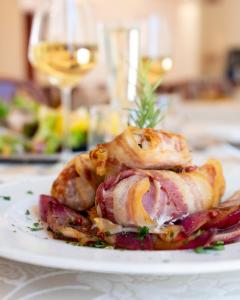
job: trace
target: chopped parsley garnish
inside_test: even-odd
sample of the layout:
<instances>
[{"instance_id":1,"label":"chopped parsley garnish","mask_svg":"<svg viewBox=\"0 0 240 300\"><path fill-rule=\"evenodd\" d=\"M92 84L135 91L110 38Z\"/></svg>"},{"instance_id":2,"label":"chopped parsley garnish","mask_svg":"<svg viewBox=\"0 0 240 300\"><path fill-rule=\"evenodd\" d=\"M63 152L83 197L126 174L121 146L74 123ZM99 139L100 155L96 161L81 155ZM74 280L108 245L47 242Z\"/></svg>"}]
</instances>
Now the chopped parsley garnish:
<instances>
[{"instance_id":1,"label":"chopped parsley garnish","mask_svg":"<svg viewBox=\"0 0 240 300\"><path fill-rule=\"evenodd\" d=\"M195 247L194 252L200 254L201 253L205 253L206 251L204 247L200 246L196 248Z\"/></svg>"},{"instance_id":2,"label":"chopped parsley garnish","mask_svg":"<svg viewBox=\"0 0 240 300\"><path fill-rule=\"evenodd\" d=\"M199 254L202 253L206 253L210 251L220 251L224 250L224 242L222 241L216 241L214 245L204 247L202 246L195 248L194 251Z\"/></svg>"},{"instance_id":3,"label":"chopped parsley garnish","mask_svg":"<svg viewBox=\"0 0 240 300\"><path fill-rule=\"evenodd\" d=\"M149 228L146 226L142 226L144 227L138 227L137 238L139 240L144 240L147 235L149 232Z\"/></svg>"},{"instance_id":4,"label":"chopped parsley garnish","mask_svg":"<svg viewBox=\"0 0 240 300\"><path fill-rule=\"evenodd\" d=\"M39 231L44 229L41 227L38 228L34 227L27 227L32 231Z\"/></svg>"},{"instance_id":5,"label":"chopped parsley garnish","mask_svg":"<svg viewBox=\"0 0 240 300\"><path fill-rule=\"evenodd\" d=\"M55 238L60 239L64 238L64 234L60 231L56 231L58 232L54 232L54 234Z\"/></svg>"},{"instance_id":6,"label":"chopped parsley garnish","mask_svg":"<svg viewBox=\"0 0 240 300\"><path fill-rule=\"evenodd\" d=\"M102 240L98 240L88 245L89 246L95 248L104 248L109 247L109 244Z\"/></svg>"},{"instance_id":7,"label":"chopped parsley garnish","mask_svg":"<svg viewBox=\"0 0 240 300\"><path fill-rule=\"evenodd\" d=\"M25 211L25 215L30 215L30 211L28 209Z\"/></svg>"},{"instance_id":8,"label":"chopped parsley garnish","mask_svg":"<svg viewBox=\"0 0 240 300\"><path fill-rule=\"evenodd\" d=\"M11 199L11 197L9 196L0 196L0 198L6 201L10 201Z\"/></svg>"},{"instance_id":9,"label":"chopped parsley garnish","mask_svg":"<svg viewBox=\"0 0 240 300\"><path fill-rule=\"evenodd\" d=\"M102 240L97 240L95 241L94 241L90 243L85 245L80 242L76 242L66 241L67 244L70 244L74 246L78 246L82 247L84 246L96 248L111 248L111 245L110 245L104 241Z\"/></svg>"},{"instance_id":10,"label":"chopped parsley garnish","mask_svg":"<svg viewBox=\"0 0 240 300\"><path fill-rule=\"evenodd\" d=\"M26 192L27 194L32 195L33 195L33 191L30 190Z\"/></svg>"},{"instance_id":11,"label":"chopped parsley garnish","mask_svg":"<svg viewBox=\"0 0 240 300\"><path fill-rule=\"evenodd\" d=\"M43 227L38 227L41 225L37 222L33 223L33 226L31 227L27 227L32 231L38 231L43 230Z\"/></svg>"}]
</instances>

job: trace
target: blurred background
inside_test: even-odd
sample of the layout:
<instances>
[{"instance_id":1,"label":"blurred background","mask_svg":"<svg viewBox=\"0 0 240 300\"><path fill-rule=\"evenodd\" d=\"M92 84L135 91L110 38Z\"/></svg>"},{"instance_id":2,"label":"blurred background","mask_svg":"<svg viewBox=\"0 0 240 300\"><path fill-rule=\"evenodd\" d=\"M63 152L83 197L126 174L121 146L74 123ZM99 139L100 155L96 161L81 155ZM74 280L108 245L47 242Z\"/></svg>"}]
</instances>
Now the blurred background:
<instances>
[{"instance_id":1,"label":"blurred background","mask_svg":"<svg viewBox=\"0 0 240 300\"><path fill-rule=\"evenodd\" d=\"M88 48L82 52L81 60L90 53L92 58L92 65L87 72L81 73L81 78L70 85L71 103L67 111L58 107L63 101L63 84L54 82L37 62L37 53L34 48L36 36L34 32L32 47L29 51L29 42L34 16L40 11L43 0L1 0L0 10L0 153L4 158L25 153L38 154L53 154L59 152L63 147L60 140L67 132L62 128L67 114L69 123L67 130L70 136L68 147L77 151L92 147L98 142L105 141L121 131L127 123L123 111L135 98L134 89L125 85L123 80L136 80L136 76L131 71L118 68L114 64L118 55L121 59L118 50L125 47L128 52L127 56L136 70L138 61L151 60L152 65L150 82L162 78L162 82L157 91L159 104L167 115L161 127L186 134L193 149L204 151L207 147L222 144L227 145L232 153L238 150L240 143L239 123L240 103L240 37L239 33L240 21L239 15L240 5L239 0L110 0L89 0L87 4L92 8L88 18L92 24L82 23L90 30L96 27L95 45L97 50L96 58L94 49ZM124 44L124 34L129 37L128 43ZM105 126L100 123L99 118L105 120ZM120 95L125 89L128 96ZM118 108L122 109L120 117Z\"/></svg>"}]
</instances>

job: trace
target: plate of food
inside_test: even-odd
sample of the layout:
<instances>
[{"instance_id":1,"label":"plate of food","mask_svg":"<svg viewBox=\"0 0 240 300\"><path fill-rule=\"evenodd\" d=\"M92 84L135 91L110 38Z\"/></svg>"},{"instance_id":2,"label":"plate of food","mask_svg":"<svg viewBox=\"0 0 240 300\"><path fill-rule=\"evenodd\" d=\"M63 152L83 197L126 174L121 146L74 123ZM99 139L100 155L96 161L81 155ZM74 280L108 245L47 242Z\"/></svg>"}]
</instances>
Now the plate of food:
<instances>
[{"instance_id":1,"label":"plate of food","mask_svg":"<svg viewBox=\"0 0 240 300\"><path fill-rule=\"evenodd\" d=\"M78 155L68 163L57 176L34 178L0 186L0 256L7 258L39 265L58 268L99 272L139 274L188 274L240 270L240 227L240 198L239 187L240 170L236 167L224 172L220 162L213 158L208 160L202 166L197 166L192 163L192 157L184 136L150 128L129 127L110 142L98 145L88 153ZM231 190L224 196L226 182L230 184Z\"/></svg>"}]
</instances>

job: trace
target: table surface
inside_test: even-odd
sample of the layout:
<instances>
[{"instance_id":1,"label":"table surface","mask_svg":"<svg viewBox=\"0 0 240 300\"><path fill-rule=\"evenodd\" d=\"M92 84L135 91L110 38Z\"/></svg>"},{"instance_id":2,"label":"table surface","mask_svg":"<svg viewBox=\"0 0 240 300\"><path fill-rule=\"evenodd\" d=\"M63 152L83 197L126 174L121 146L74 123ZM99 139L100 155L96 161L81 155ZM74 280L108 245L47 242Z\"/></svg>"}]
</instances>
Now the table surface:
<instances>
[{"instance_id":1,"label":"table surface","mask_svg":"<svg viewBox=\"0 0 240 300\"><path fill-rule=\"evenodd\" d=\"M134 299L139 300L148 298L152 300L157 299L165 300L186 299L202 300L203 299L239 299L240 289L240 272L212 274L208 275L176 276L136 276L122 275L102 274L61 270L41 267L20 263L0 258L0 299L3 300L68 300L94 299L98 300L113 299ZM30 165L0 164L0 183L15 180L26 176L56 174L61 169L62 165ZM240 165L240 158L226 153L225 160L234 161ZM201 155L197 158L202 159ZM224 151L220 151L222 155Z\"/></svg>"}]
</instances>

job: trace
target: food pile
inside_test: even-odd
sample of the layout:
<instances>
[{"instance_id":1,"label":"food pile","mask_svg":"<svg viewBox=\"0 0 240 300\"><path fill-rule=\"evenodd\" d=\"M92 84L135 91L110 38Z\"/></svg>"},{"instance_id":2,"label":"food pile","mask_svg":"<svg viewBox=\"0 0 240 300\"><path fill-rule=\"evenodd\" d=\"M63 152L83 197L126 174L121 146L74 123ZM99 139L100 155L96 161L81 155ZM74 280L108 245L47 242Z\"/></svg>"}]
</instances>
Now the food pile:
<instances>
[{"instance_id":1,"label":"food pile","mask_svg":"<svg viewBox=\"0 0 240 300\"><path fill-rule=\"evenodd\" d=\"M225 189L225 183L220 162L214 159L210 159L202 166L193 166L191 155L184 137L164 131L150 128L141 129L134 127L128 127L124 132L108 143L98 145L94 150L87 154L79 155L67 164L52 185L51 195L40 195L40 217L54 238L59 239L82 246L103 248L107 247L134 250L161 250L194 249L198 251L206 249L222 249L224 243L230 243L240 239L240 192L236 193L228 200L221 204L220 201Z\"/></svg>"}]
</instances>

